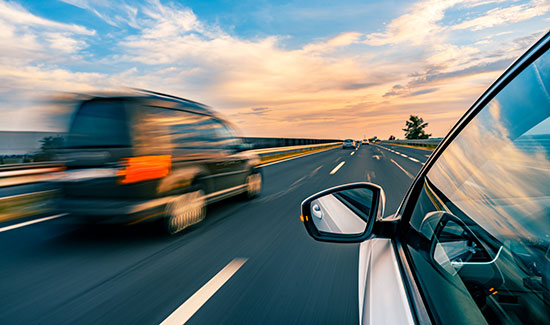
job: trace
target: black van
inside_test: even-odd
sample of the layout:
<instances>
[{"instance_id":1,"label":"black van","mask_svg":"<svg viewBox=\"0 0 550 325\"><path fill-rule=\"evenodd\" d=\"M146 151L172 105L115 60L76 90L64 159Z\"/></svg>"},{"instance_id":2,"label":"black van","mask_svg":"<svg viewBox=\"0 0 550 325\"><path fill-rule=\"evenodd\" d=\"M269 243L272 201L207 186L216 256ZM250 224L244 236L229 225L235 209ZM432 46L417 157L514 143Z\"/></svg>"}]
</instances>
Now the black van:
<instances>
[{"instance_id":1,"label":"black van","mask_svg":"<svg viewBox=\"0 0 550 325\"><path fill-rule=\"evenodd\" d=\"M132 224L144 221L162 220L168 232L173 234L204 219L207 204L237 195L252 199L261 192L262 178L258 165L261 159L255 154L245 151L246 147L227 121L217 115L204 105L184 99L152 92L143 92L126 95L95 97L80 101L73 117L65 147L59 151L59 159L66 161L66 169L58 180L62 194L56 205L58 211L82 218L86 222L100 222Z\"/></svg>"}]
</instances>

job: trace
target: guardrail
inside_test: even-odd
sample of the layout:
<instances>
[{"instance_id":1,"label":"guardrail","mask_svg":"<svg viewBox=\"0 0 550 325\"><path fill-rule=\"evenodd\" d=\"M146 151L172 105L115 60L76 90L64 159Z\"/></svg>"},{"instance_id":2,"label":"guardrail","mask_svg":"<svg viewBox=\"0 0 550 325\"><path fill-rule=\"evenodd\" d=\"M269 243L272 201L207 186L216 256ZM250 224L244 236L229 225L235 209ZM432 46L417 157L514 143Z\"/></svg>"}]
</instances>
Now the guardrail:
<instances>
[{"instance_id":1,"label":"guardrail","mask_svg":"<svg viewBox=\"0 0 550 325\"><path fill-rule=\"evenodd\" d=\"M332 142L330 143L319 144L313 145L306 145L283 147L274 148L258 149L250 150L250 152L253 152L259 155L261 159L261 164L267 164L267 163L296 156L304 154L328 149L342 145L341 142Z\"/></svg>"},{"instance_id":2,"label":"guardrail","mask_svg":"<svg viewBox=\"0 0 550 325\"><path fill-rule=\"evenodd\" d=\"M444 138L432 138L428 139L424 139L404 140L381 140L380 143L387 144L391 144L406 145L422 147L433 148L437 147L439 144L443 139Z\"/></svg>"},{"instance_id":3,"label":"guardrail","mask_svg":"<svg viewBox=\"0 0 550 325\"><path fill-rule=\"evenodd\" d=\"M4 187L17 185L21 185L45 181L51 180L53 177L53 172L61 171L63 167L62 162L56 161L51 162L37 163L7 164L0 166L0 187Z\"/></svg>"}]
</instances>

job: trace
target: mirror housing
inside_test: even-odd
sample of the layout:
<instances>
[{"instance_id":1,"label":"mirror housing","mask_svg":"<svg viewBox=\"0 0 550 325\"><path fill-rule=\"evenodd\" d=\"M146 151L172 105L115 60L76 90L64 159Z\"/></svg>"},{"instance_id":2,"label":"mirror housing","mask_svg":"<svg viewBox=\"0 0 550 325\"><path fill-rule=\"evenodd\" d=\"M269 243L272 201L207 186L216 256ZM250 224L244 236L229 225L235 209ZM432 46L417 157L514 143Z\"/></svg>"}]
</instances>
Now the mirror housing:
<instances>
[{"instance_id":1,"label":"mirror housing","mask_svg":"<svg viewBox=\"0 0 550 325\"><path fill-rule=\"evenodd\" d=\"M360 182L333 187L315 194L304 200L301 205L301 214L300 218L310 236L319 241L347 243L357 243L368 239L373 233L374 224L384 216L385 200L385 194L382 188L374 183Z\"/></svg>"}]
</instances>

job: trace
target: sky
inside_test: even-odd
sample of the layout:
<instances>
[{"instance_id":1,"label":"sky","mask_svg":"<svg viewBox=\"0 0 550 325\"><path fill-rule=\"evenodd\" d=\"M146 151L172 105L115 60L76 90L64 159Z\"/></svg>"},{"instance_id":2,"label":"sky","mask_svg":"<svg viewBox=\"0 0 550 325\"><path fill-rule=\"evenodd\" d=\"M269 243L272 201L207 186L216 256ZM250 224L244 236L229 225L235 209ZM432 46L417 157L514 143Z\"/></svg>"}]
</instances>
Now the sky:
<instances>
[{"instance_id":1,"label":"sky","mask_svg":"<svg viewBox=\"0 0 550 325\"><path fill-rule=\"evenodd\" d=\"M480 95L513 61L549 30L550 22L550 0L515 1L483 0L358 1L354 0L324 1L236 1L86 0L10 1L0 0L0 130L23 130L60 131L66 130L70 116L67 107L52 99L63 93L90 93L136 87L175 95L207 104L234 123L243 136L327 138L403 137L405 122L411 114L420 115L429 125L426 131L434 137L444 136Z\"/></svg>"}]
</instances>

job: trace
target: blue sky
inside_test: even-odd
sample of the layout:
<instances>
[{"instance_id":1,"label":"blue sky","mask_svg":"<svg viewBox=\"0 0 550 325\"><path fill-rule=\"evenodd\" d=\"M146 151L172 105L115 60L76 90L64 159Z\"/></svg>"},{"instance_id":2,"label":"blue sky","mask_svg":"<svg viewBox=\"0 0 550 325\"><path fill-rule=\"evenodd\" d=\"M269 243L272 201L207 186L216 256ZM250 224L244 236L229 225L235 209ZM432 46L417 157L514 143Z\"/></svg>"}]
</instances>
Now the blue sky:
<instances>
[{"instance_id":1,"label":"blue sky","mask_svg":"<svg viewBox=\"0 0 550 325\"><path fill-rule=\"evenodd\" d=\"M244 135L255 136L324 137L402 136L402 127L409 114L419 114L430 123L429 130L435 136L442 136L491 82L519 55L546 32L550 23L550 0L507 1L497 0L344 1L115 1L108 0L16 1L0 0L0 40L6 49L0 53L0 81L4 85L0 102L0 130L63 130L68 120L67 107L51 100L66 92L86 93L135 87L170 93L209 104L236 123Z\"/></svg>"}]
</instances>

